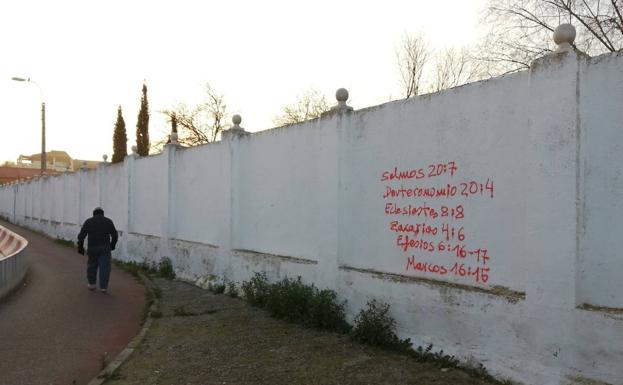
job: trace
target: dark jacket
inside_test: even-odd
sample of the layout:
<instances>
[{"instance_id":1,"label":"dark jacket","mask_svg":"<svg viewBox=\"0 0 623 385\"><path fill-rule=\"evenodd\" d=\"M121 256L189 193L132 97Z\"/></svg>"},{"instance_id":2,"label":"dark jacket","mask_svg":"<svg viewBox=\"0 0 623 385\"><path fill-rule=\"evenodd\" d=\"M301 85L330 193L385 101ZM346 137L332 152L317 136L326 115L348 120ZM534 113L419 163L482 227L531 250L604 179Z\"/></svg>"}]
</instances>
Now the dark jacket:
<instances>
[{"instance_id":1,"label":"dark jacket","mask_svg":"<svg viewBox=\"0 0 623 385\"><path fill-rule=\"evenodd\" d=\"M88 235L88 253L114 250L118 239L118 234L112 221L108 218L101 214L97 214L85 221L78 236L78 243L79 249L83 249L84 245L84 240Z\"/></svg>"}]
</instances>

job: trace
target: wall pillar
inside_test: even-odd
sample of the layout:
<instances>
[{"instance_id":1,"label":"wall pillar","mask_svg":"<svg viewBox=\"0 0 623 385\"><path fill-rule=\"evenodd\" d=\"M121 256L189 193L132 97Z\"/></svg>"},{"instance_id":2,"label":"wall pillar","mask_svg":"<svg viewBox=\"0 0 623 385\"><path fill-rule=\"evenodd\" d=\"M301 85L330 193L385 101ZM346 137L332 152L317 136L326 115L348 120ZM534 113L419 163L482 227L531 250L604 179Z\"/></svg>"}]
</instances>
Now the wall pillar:
<instances>
[{"instance_id":1,"label":"wall pillar","mask_svg":"<svg viewBox=\"0 0 623 385\"><path fill-rule=\"evenodd\" d=\"M85 209L85 201L84 203L85 195L85 180L84 175L85 171L79 168L78 173L78 206L76 222L80 228L86 218L84 215Z\"/></svg>"},{"instance_id":2,"label":"wall pillar","mask_svg":"<svg viewBox=\"0 0 623 385\"><path fill-rule=\"evenodd\" d=\"M227 130L222 133L222 141L226 143L228 150L223 158L223 165L222 170L226 173L221 189L222 196L229 197L229 203L222 208L220 215L221 230L220 228L222 242L220 245L219 255L216 270L221 272L225 280L236 280L235 273L232 269L231 259L233 250L237 248L237 242L236 237L238 233L239 219L239 161L240 141L248 134L240 125L242 118L238 115L234 115L232 119L233 127Z\"/></svg>"},{"instance_id":3,"label":"wall pillar","mask_svg":"<svg viewBox=\"0 0 623 385\"><path fill-rule=\"evenodd\" d=\"M98 164L96 169L97 185L98 198L97 200L99 208L103 206L103 190L102 192L103 186L102 178L103 174L103 168L107 166L106 165L105 163L102 163Z\"/></svg>"},{"instance_id":4,"label":"wall pillar","mask_svg":"<svg viewBox=\"0 0 623 385\"><path fill-rule=\"evenodd\" d=\"M317 280L320 287L324 287L339 291L339 242L340 230L345 227L341 224L340 201L342 194L340 190L340 179L343 174L342 147L344 140L344 135L352 126L351 119L353 108L346 104L349 97L348 90L341 88L336 91L337 105L323 114L323 118L333 120L336 125L324 125L322 130L320 150L318 157L320 178L318 188L325 196L319 199L324 202L322 215L323 239L318 239L319 251L319 263Z\"/></svg>"},{"instance_id":5,"label":"wall pillar","mask_svg":"<svg viewBox=\"0 0 623 385\"><path fill-rule=\"evenodd\" d=\"M575 307L575 282L578 251L578 234L581 211L580 180L580 156L581 146L578 110L578 74L581 60L574 51L547 56L532 63L530 82L530 125L528 155L529 184L527 188L528 198L527 227L527 249L530 257L528 271L532 278L526 288L531 303L550 304L567 309Z\"/></svg>"},{"instance_id":6,"label":"wall pillar","mask_svg":"<svg viewBox=\"0 0 623 385\"><path fill-rule=\"evenodd\" d=\"M546 367L563 367L569 365L573 358L574 328L573 313L576 307L576 281L579 253L579 237L581 229L581 185L580 170L581 138L578 101L579 95L578 79L582 56L571 50L549 55L533 62L530 69L529 134L528 148L526 156L528 173L526 227L526 309L527 323L533 325L535 342L541 355L538 361Z\"/></svg>"},{"instance_id":7,"label":"wall pillar","mask_svg":"<svg viewBox=\"0 0 623 385\"><path fill-rule=\"evenodd\" d=\"M125 237L122 243L121 251L126 260L131 260L130 255L129 238L134 229L133 208L135 186L133 182L135 170L135 162L138 155L136 151L136 146L132 146L133 153L124 158L124 172L127 183L126 206L125 226L126 232L121 235Z\"/></svg>"},{"instance_id":8,"label":"wall pillar","mask_svg":"<svg viewBox=\"0 0 623 385\"><path fill-rule=\"evenodd\" d=\"M174 197L176 186L175 170L176 152L179 146L178 144L171 143L164 146L161 156L165 157L166 169L163 175L164 183L166 190L164 200L166 204L164 211L160 242L160 251L159 260L165 257L172 259L172 251L170 247L170 239L175 236L176 228L175 201Z\"/></svg>"}]
</instances>

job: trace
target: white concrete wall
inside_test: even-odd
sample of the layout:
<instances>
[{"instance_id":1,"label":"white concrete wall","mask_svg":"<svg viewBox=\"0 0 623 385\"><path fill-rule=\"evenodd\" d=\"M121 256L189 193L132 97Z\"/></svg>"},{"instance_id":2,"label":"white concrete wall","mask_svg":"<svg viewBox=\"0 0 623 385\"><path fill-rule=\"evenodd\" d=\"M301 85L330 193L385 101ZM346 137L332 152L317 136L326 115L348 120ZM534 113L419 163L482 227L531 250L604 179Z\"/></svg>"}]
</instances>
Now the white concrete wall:
<instances>
[{"instance_id":1,"label":"white concrete wall","mask_svg":"<svg viewBox=\"0 0 623 385\"><path fill-rule=\"evenodd\" d=\"M151 156L153 157L140 158L136 160L132 181L133 197L132 215L133 221L133 227L129 230L132 232L149 235L158 236L162 235L162 225L166 209L166 186L163 182L167 179L162 175L167 172L164 161L164 157Z\"/></svg>"},{"instance_id":2,"label":"white concrete wall","mask_svg":"<svg viewBox=\"0 0 623 385\"><path fill-rule=\"evenodd\" d=\"M247 279L254 271L267 270L278 276L287 275L299 275L328 287L336 288L337 266L336 254L337 250L337 176L338 170L336 146L338 139L335 122L328 120L315 120L295 126L266 131L252 136L242 138L239 142L237 162L233 177L235 181L234 230L233 246L236 251L234 263L238 261L248 267L246 275L239 275L237 279ZM242 266L232 270L240 272Z\"/></svg>"},{"instance_id":3,"label":"white concrete wall","mask_svg":"<svg viewBox=\"0 0 623 385\"><path fill-rule=\"evenodd\" d=\"M171 258L179 276L202 286L214 280L246 281L256 271L266 271L271 279L302 276L305 281L336 290L347 303L350 318L373 297L390 303L401 337L409 337L418 345L429 344L466 360L480 361L495 374L531 384L601 383L623 384L623 288L621 282L623 267L617 241L623 218L623 204L617 199L623 185L620 167L623 142L623 54L588 59L571 53L537 59L529 71L350 113L333 113L321 119L244 136L227 133L223 141L190 149L167 146L162 155L137 159L128 156L124 163L0 188L0 215L60 238L75 239L80 224L100 205L122 231L116 258L157 262L163 257Z\"/></svg>"},{"instance_id":4,"label":"white concrete wall","mask_svg":"<svg viewBox=\"0 0 623 385\"><path fill-rule=\"evenodd\" d=\"M173 226L174 231L173 235L176 239L207 244L216 245L220 243L221 235L218 219L221 215L221 208L230 206L230 197L221 195L220 187L226 179L230 179L230 171L223 159L223 153L230 150L221 142L177 152L175 156L175 178L173 195L171 199L178 219ZM190 217L199 218L201 225L197 226L197 222L183 220ZM194 167L188 167L194 165L200 166L200 172Z\"/></svg>"},{"instance_id":5,"label":"white concrete wall","mask_svg":"<svg viewBox=\"0 0 623 385\"><path fill-rule=\"evenodd\" d=\"M164 155L170 159L171 181L170 197L171 207L169 214L169 232L171 240L169 244L169 255L174 261L178 274L191 281L201 283L225 274L228 264L227 256L231 231L228 218L231 208L231 200L228 188L231 179L229 158L230 148L225 142L220 142L179 151L174 147L169 147ZM187 221L186 218L196 218L192 221Z\"/></svg>"},{"instance_id":6,"label":"white concrete wall","mask_svg":"<svg viewBox=\"0 0 623 385\"><path fill-rule=\"evenodd\" d=\"M100 186L100 206L105 209L106 215L115 219L117 229L124 232L127 231L127 226L128 208L127 204L128 186L128 179L125 173L124 164L120 163L104 166L100 166L97 171L101 173Z\"/></svg>"},{"instance_id":7,"label":"white concrete wall","mask_svg":"<svg viewBox=\"0 0 623 385\"><path fill-rule=\"evenodd\" d=\"M364 111L351 122L352 128L344 132L343 170L340 193L340 217L352 231L340 232L340 264L361 268L431 278L470 285L503 286L523 291L525 283L525 267L518 255L524 254L526 200L522 187L527 183L525 162L517 162L526 154L528 118L525 101L527 97L527 72L512 76L469 85L418 99L399 101L383 106L383 114L377 108ZM449 197L409 197L399 193L401 188L409 192L420 189L446 189L449 184L455 196ZM430 208L440 214L434 219L426 216L426 209L406 215L391 213L395 209L409 207ZM415 269L411 261L433 264L440 267L437 274ZM400 230L399 226L420 225L430 226L428 235L417 235L419 228ZM390 179L395 171L413 173L413 179ZM452 270L455 263L463 264L465 270L482 272L461 276L460 268ZM387 195L398 191L398 196Z\"/></svg>"},{"instance_id":8,"label":"white concrete wall","mask_svg":"<svg viewBox=\"0 0 623 385\"><path fill-rule=\"evenodd\" d=\"M623 260L620 244L621 217L623 219L623 201L620 196L623 189L623 170L621 166L621 158L623 151L623 68L621 64L623 52L612 55L605 55L588 61L581 69L580 98L580 124L583 141L580 150L580 156L582 176L579 187L583 202L580 235L581 249L581 257L578 274L578 302L607 307L623 308Z\"/></svg>"}]
</instances>

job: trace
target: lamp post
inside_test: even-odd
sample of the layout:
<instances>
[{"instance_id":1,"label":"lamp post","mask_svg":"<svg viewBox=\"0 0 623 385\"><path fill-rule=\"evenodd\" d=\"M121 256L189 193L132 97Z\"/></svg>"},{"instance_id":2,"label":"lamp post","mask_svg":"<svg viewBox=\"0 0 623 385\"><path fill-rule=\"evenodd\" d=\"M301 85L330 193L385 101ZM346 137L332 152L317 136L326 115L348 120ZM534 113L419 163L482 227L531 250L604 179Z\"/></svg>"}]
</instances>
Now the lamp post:
<instances>
[{"instance_id":1,"label":"lamp post","mask_svg":"<svg viewBox=\"0 0 623 385\"><path fill-rule=\"evenodd\" d=\"M34 82L30 78L12 77L12 80L17 81L24 82L29 82L37 86L39 90L40 94L41 106L41 121L42 125L41 134L41 148L42 146L41 155L41 173L42 175L46 172L47 166L46 152L45 145L46 136L45 131L45 103L43 99L43 93L41 88L38 83Z\"/></svg>"}]
</instances>

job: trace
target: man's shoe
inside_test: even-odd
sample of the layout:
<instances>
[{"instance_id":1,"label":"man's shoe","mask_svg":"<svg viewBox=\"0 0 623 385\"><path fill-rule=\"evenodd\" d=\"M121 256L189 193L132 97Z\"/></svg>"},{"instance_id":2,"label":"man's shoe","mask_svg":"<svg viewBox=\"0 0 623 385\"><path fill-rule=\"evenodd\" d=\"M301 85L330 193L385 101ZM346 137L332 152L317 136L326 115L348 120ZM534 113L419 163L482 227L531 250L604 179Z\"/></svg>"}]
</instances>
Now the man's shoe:
<instances>
[{"instance_id":1,"label":"man's shoe","mask_svg":"<svg viewBox=\"0 0 623 385\"><path fill-rule=\"evenodd\" d=\"M94 285L88 284L88 288L90 291L94 291L96 289L96 285Z\"/></svg>"},{"instance_id":2,"label":"man's shoe","mask_svg":"<svg viewBox=\"0 0 623 385\"><path fill-rule=\"evenodd\" d=\"M103 293L107 293L107 289L102 289L101 287L100 292Z\"/></svg>"}]
</instances>

